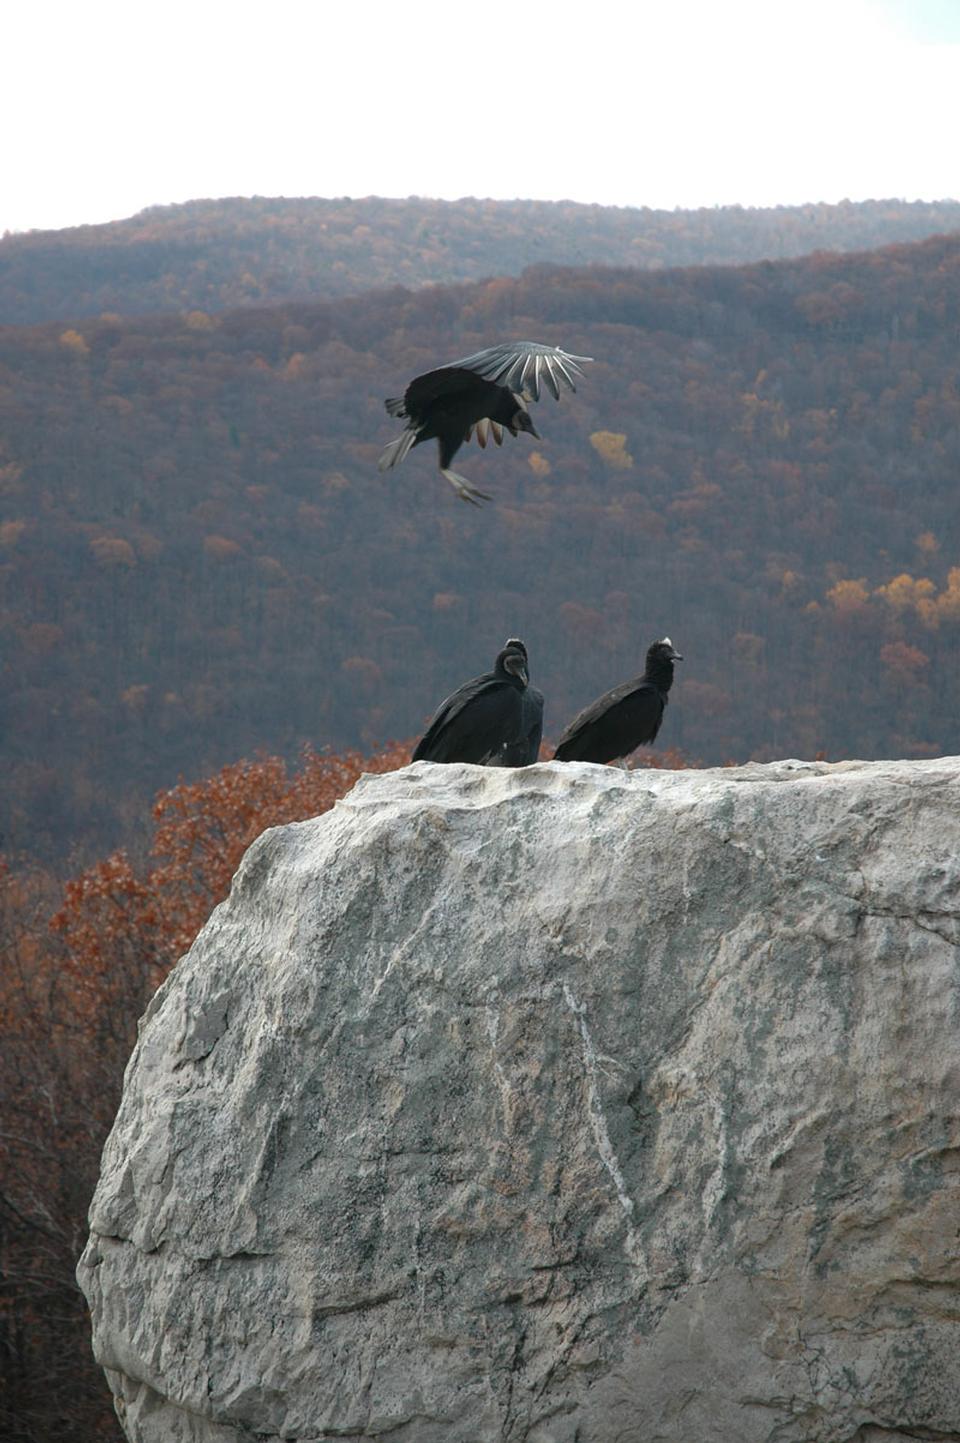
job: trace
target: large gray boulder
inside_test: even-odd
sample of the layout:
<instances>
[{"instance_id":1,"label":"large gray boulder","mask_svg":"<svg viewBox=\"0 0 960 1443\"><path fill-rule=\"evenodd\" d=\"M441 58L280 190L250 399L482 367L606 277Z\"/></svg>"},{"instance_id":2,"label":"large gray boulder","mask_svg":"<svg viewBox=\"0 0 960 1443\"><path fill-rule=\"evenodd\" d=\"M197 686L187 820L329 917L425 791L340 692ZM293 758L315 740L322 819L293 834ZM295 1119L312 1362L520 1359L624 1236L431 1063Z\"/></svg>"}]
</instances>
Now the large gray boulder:
<instances>
[{"instance_id":1,"label":"large gray boulder","mask_svg":"<svg viewBox=\"0 0 960 1443\"><path fill-rule=\"evenodd\" d=\"M673 773L552 764L517 771L421 765L363 781L323 818L267 832L246 854L229 895L147 1009L103 1163L79 1277L92 1308L95 1342L129 1438L139 1443L384 1439L405 1443L881 1443L960 1438L960 759L914 762L774 765Z\"/></svg>"}]
</instances>

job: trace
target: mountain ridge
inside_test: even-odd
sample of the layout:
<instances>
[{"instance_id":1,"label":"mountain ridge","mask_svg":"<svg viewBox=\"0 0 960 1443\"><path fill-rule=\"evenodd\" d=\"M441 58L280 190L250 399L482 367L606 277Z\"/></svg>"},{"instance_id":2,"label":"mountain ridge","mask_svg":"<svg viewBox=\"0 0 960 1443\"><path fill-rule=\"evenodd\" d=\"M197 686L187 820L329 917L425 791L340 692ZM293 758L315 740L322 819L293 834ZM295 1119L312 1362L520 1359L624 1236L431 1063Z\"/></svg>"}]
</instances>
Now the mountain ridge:
<instances>
[{"instance_id":1,"label":"mountain ridge","mask_svg":"<svg viewBox=\"0 0 960 1443\"><path fill-rule=\"evenodd\" d=\"M827 250L862 250L960 229L960 202L883 201L766 208L721 207L670 211L551 202L481 200L270 198L252 197L152 207L124 220L61 230L12 233L0 238L0 322L12 325L78 319L107 312L134 314L212 310L360 293L373 287L447 285L519 272L536 263L628 265L648 269L693 265L742 264Z\"/></svg>"}]
</instances>

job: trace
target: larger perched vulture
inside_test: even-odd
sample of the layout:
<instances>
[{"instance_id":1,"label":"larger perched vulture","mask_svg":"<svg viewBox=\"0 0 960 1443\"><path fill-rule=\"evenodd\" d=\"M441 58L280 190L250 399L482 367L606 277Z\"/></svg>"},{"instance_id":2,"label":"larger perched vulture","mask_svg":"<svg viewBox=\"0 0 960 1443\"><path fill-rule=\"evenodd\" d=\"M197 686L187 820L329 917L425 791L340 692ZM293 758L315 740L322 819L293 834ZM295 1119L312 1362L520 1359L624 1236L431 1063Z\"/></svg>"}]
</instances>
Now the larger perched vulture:
<instances>
[{"instance_id":1,"label":"larger perched vulture","mask_svg":"<svg viewBox=\"0 0 960 1443\"><path fill-rule=\"evenodd\" d=\"M586 761L603 763L624 758L641 745L653 742L659 732L673 679L674 663L683 659L668 637L649 646L644 674L620 685L601 696L580 712L565 730L556 748L555 758L562 761Z\"/></svg>"},{"instance_id":2,"label":"larger perched vulture","mask_svg":"<svg viewBox=\"0 0 960 1443\"><path fill-rule=\"evenodd\" d=\"M442 763L485 763L505 745L519 738L523 717L523 696L528 680L526 649L522 642L506 644L497 656L493 671L466 682L442 703L413 752L412 761L427 760Z\"/></svg>"},{"instance_id":3,"label":"larger perched vulture","mask_svg":"<svg viewBox=\"0 0 960 1443\"><path fill-rule=\"evenodd\" d=\"M535 763L538 759L543 727L544 698L542 692L529 683L529 669L528 665L528 683L521 695L522 707L520 731L516 738L505 742L486 761L486 765L500 767L523 767ZM527 648L520 638L509 638L504 648L520 650L527 661Z\"/></svg>"},{"instance_id":4,"label":"larger perched vulture","mask_svg":"<svg viewBox=\"0 0 960 1443\"><path fill-rule=\"evenodd\" d=\"M530 342L515 342L497 345L414 378L401 398L386 399L385 406L390 415L407 421L402 434L386 446L378 462L381 473L399 464L413 447L432 438L438 439L439 471L462 499L476 505L490 497L450 468L453 457L474 431L482 448L491 434L499 446L505 429L515 436L522 431L538 437L526 404L540 399L542 381L558 401L561 382L575 392L574 378L583 374L579 366L593 358L571 355L557 347Z\"/></svg>"}]
</instances>

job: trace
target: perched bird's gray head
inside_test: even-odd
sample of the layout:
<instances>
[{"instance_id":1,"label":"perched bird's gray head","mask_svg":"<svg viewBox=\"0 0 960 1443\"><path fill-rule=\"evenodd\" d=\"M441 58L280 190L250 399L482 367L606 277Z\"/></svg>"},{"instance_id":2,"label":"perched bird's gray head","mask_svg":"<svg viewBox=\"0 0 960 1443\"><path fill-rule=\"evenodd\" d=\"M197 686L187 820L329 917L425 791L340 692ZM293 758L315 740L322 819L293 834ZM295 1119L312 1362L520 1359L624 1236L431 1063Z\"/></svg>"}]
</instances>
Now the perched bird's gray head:
<instances>
[{"instance_id":1,"label":"perched bird's gray head","mask_svg":"<svg viewBox=\"0 0 960 1443\"><path fill-rule=\"evenodd\" d=\"M507 639L504 645L504 650L515 650L520 652L526 660L528 658L528 654L526 646L522 639L516 637L512 637Z\"/></svg>"},{"instance_id":2,"label":"perched bird's gray head","mask_svg":"<svg viewBox=\"0 0 960 1443\"><path fill-rule=\"evenodd\" d=\"M528 683L528 675L526 649L521 641L518 646L509 642L498 655L495 667L495 671L506 674L519 680L524 688Z\"/></svg>"},{"instance_id":3,"label":"perched bird's gray head","mask_svg":"<svg viewBox=\"0 0 960 1443\"><path fill-rule=\"evenodd\" d=\"M647 654L647 665L649 670L651 664L656 666L683 660L682 656L675 648L669 636L655 642L649 647Z\"/></svg>"}]
</instances>

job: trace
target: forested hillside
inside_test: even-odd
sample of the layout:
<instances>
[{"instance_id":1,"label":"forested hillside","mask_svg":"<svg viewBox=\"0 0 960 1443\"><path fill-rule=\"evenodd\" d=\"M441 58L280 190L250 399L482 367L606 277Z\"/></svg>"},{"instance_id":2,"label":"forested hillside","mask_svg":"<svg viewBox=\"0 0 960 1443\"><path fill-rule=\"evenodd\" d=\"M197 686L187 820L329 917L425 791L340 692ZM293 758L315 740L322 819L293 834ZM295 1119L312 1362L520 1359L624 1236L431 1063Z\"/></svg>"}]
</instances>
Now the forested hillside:
<instances>
[{"instance_id":1,"label":"forested hillside","mask_svg":"<svg viewBox=\"0 0 960 1443\"><path fill-rule=\"evenodd\" d=\"M508 633L527 638L534 680L545 692L548 743L586 700L640 669L647 643L668 631L684 655L658 744L645 760L674 765L790 755L913 756L960 751L960 234L845 255L823 253L960 228L960 206L898 204L660 213L535 203L249 200L156 209L121 224L0 241L0 315L29 324L0 327L0 1091L10 1104L0 1150L0 1435L47 1443L115 1443L119 1430L93 1356L74 1270L94 1178L142 1007L226 890L243 850L265 827L326 811L365 771L397 768L438 700L489 663ZM463 505L438 475L432 445L380 477L376 457L398 428L382 407L416 372L511 337L550 341L595 357L576 393L532 408L543 440L507 438L502 450L465 447L455 464L496 500L479 511ZM805 259L732 266L729 262L815 251ZM727 264L665 270L670 261Z\"/></svg>"},{"instance_id":2,"label":"forested hillside","mask_svg":"<svg viewBox=\"0 0 960 1443\"><path fill-rule=\"evenodd\" d=\"M803 255L818 250L857 250L960 230L960 203L881 201L757 209L737 207L666 211L530 201L253 198L207 201L151 209L123 222L9 236L0 240L0 323L28 324L114 313L217 311L290 299L329 298L397 284L413 287L519 274L528 265L547 262L568 265L600 264L648 268L741 262Z\"/></svg>"},{"instance_id":3,"label":"forested hillside","mask_svg":"<svg viewBox=\"0 0 960 1443\"><path fill-rule=\"evenodd\" d=\"M940 239L878 252L745 267L651 272L544 268L481 285L384 292L328 303L0 330L0 731L11 805L2 828L7 843L59 858L75 843L101 850L132 835L154 790L264 748L290 756L302 744L366 747L415 734L446 690L487 666L506 634L523 634L546 702L549 739L591 695L639 669L646 643L668 631L685 656L660 741L706 762L786 755L921 755L960 749L960 509L960 239ZM387 479L375 471L380 446L396 432L381 403L417 371L507 337L539 338L597 358L576 394L535 408L542 441L508 438L502 451L465 448L457 464L497 500L479 511L461 504L437 474L432 446L416 451Z\"/></svg>"}]
</instances>

